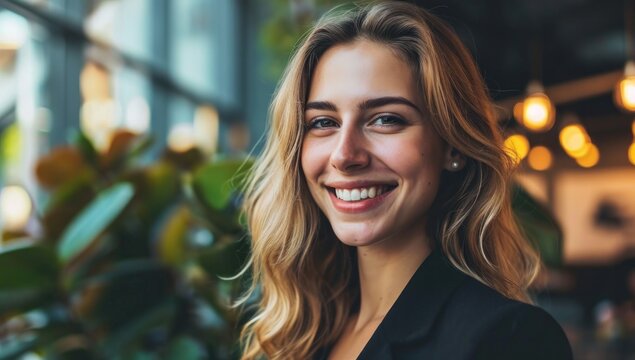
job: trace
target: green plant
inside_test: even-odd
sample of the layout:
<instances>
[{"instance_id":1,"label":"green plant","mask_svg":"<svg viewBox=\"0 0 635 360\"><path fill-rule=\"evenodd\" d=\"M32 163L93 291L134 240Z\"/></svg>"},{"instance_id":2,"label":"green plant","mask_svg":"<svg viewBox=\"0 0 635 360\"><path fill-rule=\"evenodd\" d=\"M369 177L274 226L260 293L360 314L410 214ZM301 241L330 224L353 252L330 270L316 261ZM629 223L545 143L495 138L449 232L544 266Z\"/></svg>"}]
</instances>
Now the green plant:
<instances>
[{"instance_id":1,"label":"green plant","mask_svg":"<svg viewBox=\"0 0 635 360\"><path fill-rule=\"evenodd\" d=\"M244 159L207 161L196 148L186 153L165 152L156 162L143 165L140 157L150 146L150 139L122 131L116 134L108 151L99 154L83 134L78 134L73 146L57 148L39 161L36 171L38 181L50 194L48 202L39 216L43 231L37 238L13 240L0 251L0 359L14 358L27 352L36 352L48 359L233 359L238 353L236 341L241 322L238 312L230 309L230 301L243 291L245 282L222 278L238 273L248 254L248 241L239 214L241 181L251 164Z\"/></svg>"},{"instance_id":2,"label":"green plant","mask_svg":"<svg viewBox=\"0 0 635 360\"><path fill-rule=\"evenodd\" d=\"M514 213L522 231L528 239L540 253L542 261L549 267L558 267L562 266L563 260L563 233L560 226L551 212L546 207L536 200L524 189L520 185L516 184L513 189L512 204Z\"/></svg>"}]
</instances>

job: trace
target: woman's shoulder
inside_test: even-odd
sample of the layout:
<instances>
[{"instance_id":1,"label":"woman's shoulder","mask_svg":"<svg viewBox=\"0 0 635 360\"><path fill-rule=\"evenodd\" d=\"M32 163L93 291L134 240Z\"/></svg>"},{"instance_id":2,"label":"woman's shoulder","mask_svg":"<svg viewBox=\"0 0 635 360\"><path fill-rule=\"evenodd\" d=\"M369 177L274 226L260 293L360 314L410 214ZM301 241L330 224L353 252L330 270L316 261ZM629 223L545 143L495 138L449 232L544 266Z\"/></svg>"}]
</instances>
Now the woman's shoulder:
<instances>
[{"instance_id":1,"label":"woman's shoulder","mask_svg":"<svg viewBox=\"0 0 635 360\"><path fill-rule=\"evenodd\" d=\"M453 329L459 337L473 344L474 358L483 359L572 359L570 345L561 327L551 315L539 307L507 298L499 293L476 280L468 277L456 290L444 309L444 324L454 324Z\"/></svg>"}]
</instances>

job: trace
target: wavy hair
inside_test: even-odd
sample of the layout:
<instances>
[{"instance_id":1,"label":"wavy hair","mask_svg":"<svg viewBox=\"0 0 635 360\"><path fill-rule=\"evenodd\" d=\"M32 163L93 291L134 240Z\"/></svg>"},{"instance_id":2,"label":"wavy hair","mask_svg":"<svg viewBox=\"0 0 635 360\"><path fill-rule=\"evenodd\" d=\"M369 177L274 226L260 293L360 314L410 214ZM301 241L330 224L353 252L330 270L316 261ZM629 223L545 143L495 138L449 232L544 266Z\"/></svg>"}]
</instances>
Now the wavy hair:
<instances>
[{"instance_id":1,"label":"wavy hair","mask_svg":"<svg viewBox=\"0 0 635 360\"><path fill-rule=\"evenodd\" d=\"M244 208L252 241L250 264L253 284L242 301L258 292L257 312L242 330L243 359L308 359L319 349L333 343L341 333L359 298L359 291L354 250L340 243L309 193L300 163L300 153L304 135L304 108L313 71L322 54L332 46L362 39L377 42L393 49L411 68L419 83L429 117L440 137L465 157L466 165L460 172L443 172L438 193L428 215L428 231L438 247L456 268L510 298L528 302L527 288L538 272L540 262L537 253L520 232L511 209L510 186L514 163L503 147L492 104L483 80L470 54L452 30L436 17L417 6L402 2L385 2L362 6L343 12L326 14L306 36L290 61L277 90L270 109L270 126L264 151L256 164L247 186Z\"/></svg>"}]
</instances>

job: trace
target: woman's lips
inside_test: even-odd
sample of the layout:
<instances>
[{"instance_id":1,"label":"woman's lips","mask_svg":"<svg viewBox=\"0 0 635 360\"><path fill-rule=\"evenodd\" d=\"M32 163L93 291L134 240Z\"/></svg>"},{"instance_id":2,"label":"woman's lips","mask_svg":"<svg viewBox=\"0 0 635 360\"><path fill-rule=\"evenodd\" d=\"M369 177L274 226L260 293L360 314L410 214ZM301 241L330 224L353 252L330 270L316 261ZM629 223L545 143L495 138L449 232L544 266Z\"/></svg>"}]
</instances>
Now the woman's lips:
<instances>
[{"instance_id":1,"label":"woman's lips","mask_svg":"<svg viewBox=\"0 0 635 360\"><path fill-rule=\"evenodd\" d=\"M369 211L381 205L387 197L391 195L393 191L396 187L391 187L373 198L368 198L360 200L354 201L346 201L338 198L335 193L335 190L331 188L327 189L331 200L334 206L338 211L346 213L360 213L364 212Z\"/></svg>"}]
</instances>

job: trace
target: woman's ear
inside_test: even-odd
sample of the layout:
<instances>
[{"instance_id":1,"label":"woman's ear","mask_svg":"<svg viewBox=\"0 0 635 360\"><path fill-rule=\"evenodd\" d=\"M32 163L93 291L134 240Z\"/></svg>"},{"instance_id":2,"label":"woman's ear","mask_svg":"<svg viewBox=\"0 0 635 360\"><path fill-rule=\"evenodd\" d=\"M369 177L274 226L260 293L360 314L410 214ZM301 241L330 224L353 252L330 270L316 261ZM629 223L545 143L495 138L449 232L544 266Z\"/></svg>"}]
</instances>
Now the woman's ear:
<instances>
[{"instance_id":1,"label":"woman's ear","mask_svg":"<svg viewBox=\"0 0 635 360\"><path fill-rule=\"evenodd\" d=\"M453 172L460 171L465 166L466 160L463 154L462 154L453 147L448 145L446 150L444 168L449 171Z\"/></svg>"}]
</instances>

